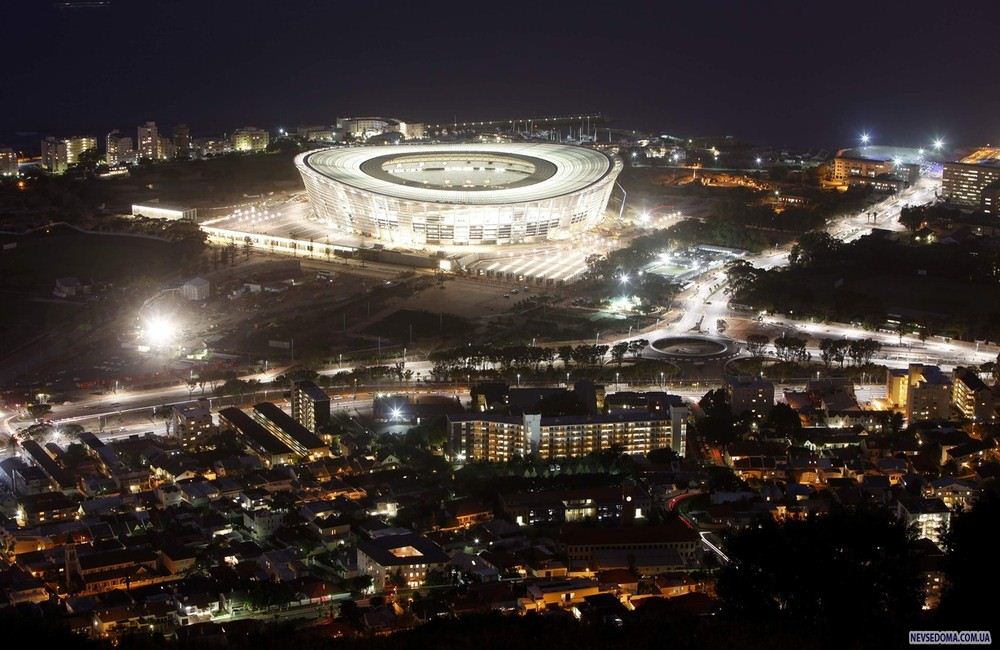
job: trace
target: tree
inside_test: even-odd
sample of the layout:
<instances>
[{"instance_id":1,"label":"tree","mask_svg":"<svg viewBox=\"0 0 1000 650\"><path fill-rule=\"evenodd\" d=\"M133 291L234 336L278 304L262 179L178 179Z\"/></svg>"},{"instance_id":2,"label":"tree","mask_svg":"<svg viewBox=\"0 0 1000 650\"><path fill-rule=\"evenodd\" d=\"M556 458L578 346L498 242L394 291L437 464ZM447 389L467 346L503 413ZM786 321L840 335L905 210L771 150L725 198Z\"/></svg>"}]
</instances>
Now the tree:
<instances>
[{"instance_id":1,"label":"tree","mask_svg":"<svg viewBox=\"0 0 1000 650\"><path fill-rule=\"evenodd\" d=\"M812 265L835 256L842 247L842 242L825 231L811 231L802 235L789 252L789 264L794 267L798 266L803 267Z\"/></svg>"},{"instance_id":2,"label":"tree","mask_svg":"<svg viewBox=\"0 0 1000 650\"><path fill-rule=\"evenodd\" d=\"M28 406L27 409L30 415L36 419L40 419L51 412L52 408L50 404L44 403L36 403Z\"/></svg>"},{"instance_id":3,"label":"tree","mask_svg":"<svg viewBox=\"0 0 1000 650\"><path fill-rule=\"evenodd\" d=\"M747 336L746 345L748 351L752 357L759 360L763 358L766 349L770 342L770 340L766 335L760 334L751 334Z\"/></svg>"},{"instance_id":4,"label":"tree","mask_svg":"<svg viewBox=\"0 0 1000 650\"><path fill-rule=\"evenodd\" d=\"M820 638L831 634L847 647L873 647L880 645L870 635L891 634L888 639L904 632L920 613L922 601L920 567L911 551L910 540L903 525L887 511L862 509L854 512L835 510L828 515L779 524L768 518L733 535L727 540L726 551L732 561L721 570L718 582L718 592L723 604L723 614L732 619L775 628L785 625L811 627Z\"/></svg>"},{"instance_id":5,"label":"tree","mask_svg":"<svg viewBox=\"0 0 1000 650\"><path fill-rule=\"evenodd\" d=\"M574 359L574 350L572 346L564 345L558 347L558 355L559 359L563 361L565 367L569 368L570 364Z\"/></svg>"},{"instance_id":6,"label":"tree","mask_svg":"<svg viewBox=\"0 0 1000 650\"><path fill-rule=\"evenodd\" d=\"M735 439L735 418L725 389L719 388L706 393L698 403L705 416L695 422L695 426L699 434L706 440L713 443L724 444Z\"/></svg>"},{"instance_id":7,"label":"tree","mask_svg":"<svg viewBox=\"0 0 1000 650\"><path fill-rule=\"evenodd\" d=\"M649 341L646 339L636 339L629 342L629 352L633 360L638 360L643 352L649 345Z\"/></svg>"},{"instance_id":8,"label":"tree","mask_svg":"<svg viewBox=\"0 0 1000 650\"><path fill-rule=\"evenodd\" d=\"M612 359L617 365L620 368L627 352L629 348L629 344L626 340L618 343L611 347L611 355Z\"/></svg>"},{"instance_id":9,"label":"tree","mask_svg":"<svg viewBox=\"0 0 1000 650\"><path fill-rule=\"evenodd\" d=\"M765 421L765 426L780 436L796 441L800 439L802 431L801 419L798 413L787 404L783 403L777 403L771 409Z\"/></svg>"},{"instance_id":10,"label":"tree","mask_svg":"<svg viewBox=\"0 0 1000 650\"><path fill-rule=\"evenodd\" d=\"M957 629L982 629L982 623L993 619L995 613L989 599L983 597L983 584L993 584L1000 576L997 563L993 560L995 549L993 530L1000 519L1000 497L994 488L986 491L969 511L955 515L945 542L948 552L945 568L948 586L942 597L941 613L946 622L971 626Z\"/></svg>"}]
</instances>

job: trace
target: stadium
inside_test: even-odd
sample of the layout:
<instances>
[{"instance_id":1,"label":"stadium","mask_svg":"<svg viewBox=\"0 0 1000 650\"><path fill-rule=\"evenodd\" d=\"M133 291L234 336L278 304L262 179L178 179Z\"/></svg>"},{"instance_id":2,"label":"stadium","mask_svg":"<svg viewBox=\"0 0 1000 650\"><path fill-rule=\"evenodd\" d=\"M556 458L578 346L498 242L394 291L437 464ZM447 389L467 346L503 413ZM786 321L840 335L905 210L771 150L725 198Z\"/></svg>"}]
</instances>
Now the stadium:
<instances>
[{"instance_id":1,"label":"stadium","mask_svg":"<svg viewBox=\"0 0 1000 650\"><path fill-rule=\"evenodd\" d=\"M402 246L504 245L566 238L599 224L623 163L616 158L585 147L541 143L537 144L448 144L330 148L304 153L295 159L316 217L335 232L355 234Z\"/></svg>"}]
</instances>

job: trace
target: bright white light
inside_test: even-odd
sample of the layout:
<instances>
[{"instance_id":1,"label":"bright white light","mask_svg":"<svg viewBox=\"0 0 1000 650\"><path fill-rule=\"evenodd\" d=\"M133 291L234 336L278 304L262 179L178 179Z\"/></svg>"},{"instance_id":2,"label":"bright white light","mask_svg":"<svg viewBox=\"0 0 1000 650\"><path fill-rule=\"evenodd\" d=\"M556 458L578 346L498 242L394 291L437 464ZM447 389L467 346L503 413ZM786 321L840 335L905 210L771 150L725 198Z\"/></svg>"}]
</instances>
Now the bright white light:
<instances>
[{"instance_id":1,"label":"bright white light","mask_svg":"<svg viewBox=\"0 0 1000 650\"><path fill-rule=\"evenodd\" d=\"M642 224L648 224L651 218L649 213L647 212L642 212L639 216L639 222Z\"/></svg>"},{"instance_id":2,"label":"bright white light","mask_svg":"<svg viewBox=\"0 0 1000 650\"><path fill-rule=\"evenodd\" d=\"M394 420L398 420L401 418L402 412L400 408L396 407L391 409L391 419Z\"/></svg>"},{"instance_id":3,"label":"bright white light","mask_svg":"<svg viewBox=\"0 0 1000 650\"><path fill-rule=\"evenodd\" d=\"M933 143L933 145L936 150L940 150L944 145L944 141L940 138L936 138Z\"/></svg>"},{"instance_id":4,"label":"bright white light","mask_svg":"<svg viewBox=\"0 0 1000 650\"><path fill-rule=\"evenodd\" d=\"M756 160L756 164L760 165L762 163L762 159L759 157L757 157Z\"/></svg>"},{"instance_id":5,"label":"bright white light","mask_svg":"<svg viewBox=\"0 0 1000 650\"><path fill-rule=\"evenodd\" d=\"M628 283L630 278L628 274L626 273L627 274L622 274L619 279L622 284L626 284Z\"/></svg>"},{"instance_id":6,"label":"bright white light","mask_svg":"<svg viewBox=\"0 0 1000 650\"><path fill-rule=\"evenodd\" d=\"M862 133L860 137L860 139L861 143L867 145L870 141L870 135L867 133Z\"/></svg>"},{"instance_id":7,"label":"bright white light","mask_svg":"<svg viewBox=\"0 0 1000 650\"><path fill-rule=\"evenodd\" d=\"M143 329L143 338L151 347L164 347L170 345L177 335L177 327L172 321L162 316L154 316L147 320Z\"/></svg>"},{"instance_id":8,"label":"bright white light","mask_svg":"<svg viewBox=\"0 0 1000 650\"><path fill-rule=\"evenodd\" d=\"M903 161L899 158L895 158L893 161L894 165L897 166L897 167L902 165L903 163Z\"/></svg>"}]
</instances>

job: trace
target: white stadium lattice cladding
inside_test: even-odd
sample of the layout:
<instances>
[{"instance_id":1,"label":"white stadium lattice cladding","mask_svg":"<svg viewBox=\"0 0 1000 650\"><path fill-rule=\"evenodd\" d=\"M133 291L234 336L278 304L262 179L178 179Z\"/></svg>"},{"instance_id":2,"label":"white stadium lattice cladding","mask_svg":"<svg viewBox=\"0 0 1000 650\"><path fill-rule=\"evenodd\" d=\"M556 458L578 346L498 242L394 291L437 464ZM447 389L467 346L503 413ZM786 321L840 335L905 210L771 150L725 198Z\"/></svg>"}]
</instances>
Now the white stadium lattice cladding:
<instances>
[{"instance_id":1,"label":"white stadium lattice cladding","mask_svg":"<svg viewBox=\"0 0 1000 650\"><path fill-rule=\"evenodd\" d=\"M563 239L596 226L601 221L622 164L617 158L590 148L540 143L536 144L447 144L330 148L300 154L296 159L314 213L334 231L359 235L398 245L496 245L537 242L552 239Z\"/></svg>"}]
</instances>

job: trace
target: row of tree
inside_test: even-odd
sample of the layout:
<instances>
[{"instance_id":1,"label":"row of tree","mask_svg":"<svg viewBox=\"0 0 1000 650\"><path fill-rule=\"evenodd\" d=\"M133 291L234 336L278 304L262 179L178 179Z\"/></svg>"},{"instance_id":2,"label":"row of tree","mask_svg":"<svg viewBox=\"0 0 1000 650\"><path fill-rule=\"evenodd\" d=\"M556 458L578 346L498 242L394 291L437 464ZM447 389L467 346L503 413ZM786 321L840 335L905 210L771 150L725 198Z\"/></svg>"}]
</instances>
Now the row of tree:
<instances>
[{"instance_id":1,"label":"row of tree","mask_svg":"<svg viewBox=\"0 0 1000 650\"><path fill-rule=\"evenodd\" d=\"M867 365L882 348L881 343L873 339L842 339L824 338L819 340L820 356L824 364L828 368L837 362L842 368L848 358L855 366ZM775 355L779 360L786 362L804 363L809 361L813 355L807 350L807 339L785 334L773 340L762 334L750 334L746 340L746 348L753 358L760 360L767 355L768 346L773 344Z\"/></svg>"}]
</instances>

